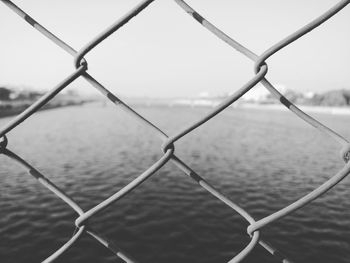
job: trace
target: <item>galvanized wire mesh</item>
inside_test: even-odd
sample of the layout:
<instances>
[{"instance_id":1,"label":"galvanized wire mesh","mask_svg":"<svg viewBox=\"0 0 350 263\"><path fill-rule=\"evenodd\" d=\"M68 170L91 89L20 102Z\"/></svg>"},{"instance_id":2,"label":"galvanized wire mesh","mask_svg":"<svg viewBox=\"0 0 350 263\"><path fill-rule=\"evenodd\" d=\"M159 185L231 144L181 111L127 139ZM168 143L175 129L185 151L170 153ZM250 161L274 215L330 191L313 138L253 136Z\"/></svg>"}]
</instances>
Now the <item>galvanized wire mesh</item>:
<instances>
[{"instance_id":1,"label":"galvanized wire mesh","mask_svg":"<svg viewBox=\"0 0 350 263\"><path fill-rule=\"evenodd\" d=\"M294 212L298 209L308 204L332 188L350 173L350 144L346 139L301 110L281 94L266 78L268 70L267 59L285 47L314 29L329 19L350 3L349 0L340 1L326 12L295 32L274 45L260 55L256 54L227 35L203 17L183 0L174 0L180 7L203 26L223 41L255 63L255 76L242 87L236 91L202 118L170 137L154 124L142 116L102 85L88 73L88 65L84 57L88 53L105 39L122 27L130 20L151 4L154 0L144 0L93 39L78 51L77 51L52 33L12 2L8 0L0 0L7 6L43 35L73 56L75 69L73 72L28 108L0 129L0 153L5 155L21 165L35 178L64 202L70 206L78 215L75 221L76 230L70 239L54 253L46 258L43 262L52 262L75 244L84 232L90 235L126 262L137 262L129 256L110 241L95 231L91 226L87 224L89 219L132 191L156 172L164 165L170 161L207 191L243 217L249 224L247 232L251 239L244 249L232 258L229 262L241 262L255 247L258 243L274 256L278 257L281 262L291 262L271 245L262 240L260 236L262 228ZM340 146L341 157L346 163L342 169L319 187L293 203L266 217L256 220L250 214L221 193L188 166L185 162L175 155L175 143L183 137L214 117L241 97L255 86L259 81L281 103L300 118L320 131L334 139ZM6 134L10 132L41 108L71 83L79 78L83 78L114 104L121 107L143 124L156 132L163 142L161 148L163 156L134 180L117 192L102 202L85 212L75 201L26 161L9 149Z\"/></svg>"}]
</instances>

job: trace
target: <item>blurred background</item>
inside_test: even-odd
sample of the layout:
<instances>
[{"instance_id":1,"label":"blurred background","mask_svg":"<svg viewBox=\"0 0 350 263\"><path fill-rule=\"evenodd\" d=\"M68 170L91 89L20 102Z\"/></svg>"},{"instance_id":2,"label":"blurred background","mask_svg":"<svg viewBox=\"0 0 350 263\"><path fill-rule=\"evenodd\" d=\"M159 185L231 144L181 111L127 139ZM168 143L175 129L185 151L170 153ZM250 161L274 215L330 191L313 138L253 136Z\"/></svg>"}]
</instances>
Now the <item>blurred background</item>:
<instances>
[{"instance_id":1,"label":"blurred background","mask_svg":"<svg viewBox=\"0 0 350 263\"><path fill-rule=\"evenodd\" d=\"M88 72L137 111L171 135L199 119L254 76L254 63L215 37L172 1L155 1L148 8L86 55L89 66ZM176 154L219 190L258 219L277 211L311 191L339 171L344 164L340 158L338 145L282 107L261 85L257 85L235 104L176 143ZM38 169L72 197L86 210L103 201L138 176L162 156L159 137L121 109L112 104L80 77L41 110L8 134L9 148ZM137 189L92 219L89 223L140 262L227 262L250 241L246 233L247 222L195 183L172 164L168 163ZM350 139L350 130L347 124L350 119L349 31L350 11L347 7L317 29L280 51L269 59L268 80L288 98L316 118L345 137ZM0 262L40 262L66 242L73 233L76 214L66 205L6 156L0 154ZM4 125L74 71L73 58L48 40L0 2L0 36L0 127ZM347 178L331 191L299 211L263 229L262 237L296 262L348 262L350 249L348 220L350 213L349 179ZM189 4L210 21L236 40L258 54L332 7L337 1L228 1L190 0ZM140 1L59 1L28 0L14 2L39 22L77 50L136 5ZM85 236L57 262L119 262L117 258L89 236ZM258 245L243 262L280 262Z\"/></svg>"}]
</instances>

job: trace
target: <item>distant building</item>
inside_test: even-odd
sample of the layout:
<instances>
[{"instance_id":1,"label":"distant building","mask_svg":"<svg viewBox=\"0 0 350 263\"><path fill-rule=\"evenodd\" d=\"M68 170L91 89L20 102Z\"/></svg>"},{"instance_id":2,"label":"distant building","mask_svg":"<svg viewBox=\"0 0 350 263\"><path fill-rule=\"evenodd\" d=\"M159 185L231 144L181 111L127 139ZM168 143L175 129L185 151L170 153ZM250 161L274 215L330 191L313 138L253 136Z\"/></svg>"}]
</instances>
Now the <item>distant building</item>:
<instances>
[{"instance_id":1,"label":"distant building","mask_svg":"<svg viewBox=\"0 0 350 263\"><path fill-rule=\"evenodd\" d=\"M310 99L314 97L316 95L315 92L309 91L304 93L303 92L304 97L308 99Z\"/></svg>"},{"instance_id":2,"label":"distant building","mask_svg":"<svg viewBox=\"0 0 350 263\"><path fill-rule=\"evenodd\" d=\"M204 91L199 93L199 97L205 99L206 98L210 98L210 96L209 92Z\"/></svg>"},{"instance_id":3,"label":"distant building","mask_svg":"<svg viewBox=\"0 0 350 263\"><path fill-rule=\"evenodd\" d=\"M15 90L11 96L11 99L16 100L36 100L42 96L43 94L41 92L28 90Z\"/></svg>"},{"instance_id":4,"label":"distant building","mask_svg":"<svg viewBox=\"0 0 350 263\"><path fill-rule=\"evenodd\" d=\"M0 100L2 100L6 101L10 100L11 92L12 91L4 87L0 87Z\"/></svg>"},{"instance_id":5,"label":"distant building","mask_svg":"<svg viewBox=\"0 0 350 263\"><path fill-rule=\"evenodd\" d=\"M261 84L259 83L245 94L242 96L242 100L244 101L258 103L276 103L278 102L275 97L271 94L269 90ZM280 93L284 95L288 92L285 85L281 84L274 84L274 86Z\"/></svg>"},{"instance_id":6,"label":"distant building","mask_svg":"<svg viewBox=\"0 0 350 263\"><path fill-rule=\"evenodd\" d=\"M255 87L252 88L252 89L242 96L242 98L244 101L253 102L261 102L267 100L270 94L269 91L260 84Z\"/></svg>"}]
</instances>

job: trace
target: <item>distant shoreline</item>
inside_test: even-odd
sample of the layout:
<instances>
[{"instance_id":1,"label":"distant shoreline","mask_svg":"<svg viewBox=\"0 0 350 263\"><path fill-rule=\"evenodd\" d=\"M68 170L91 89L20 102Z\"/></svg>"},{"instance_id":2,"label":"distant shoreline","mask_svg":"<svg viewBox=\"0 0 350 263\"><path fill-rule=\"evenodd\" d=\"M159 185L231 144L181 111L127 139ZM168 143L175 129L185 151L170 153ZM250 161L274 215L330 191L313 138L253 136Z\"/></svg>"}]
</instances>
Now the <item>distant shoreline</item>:
<instances>
[{"instance_id":1,"label":"distant shoreline","mask_svg":"<svg viewBox=\"0 0 350 263\"><path fill-rule=\"evenodd\" d=\"M205 103L193 103L193 101L183 101L179 102L169 101L134 101L130 100L130 105L149 106L151 107L154 106L181 107L210 108L216 107L219 103L218 101L212 101ZM332 106L323 106L301 105L297 105L298 108L307 113L319 113L337 115L350 115L350 107ZM228 107L239 109L259 109L268 110L289 111L283 104L267 103L262 104L256 103L241 103L235 104L235 103Z\"/></svg>"},{"instance_id":2,"label":"distant shoreline","mask_svg":"<svg viewBox=\"0 0 350 263\"><path fill-rule=\"evenodd\" d=\"M336 115L350 115L350 107L344 107L322 106L310 106L303 105L297 107L307 113L318 113ZM158 101L157 102L137 101L138 102L132 101L128 103L132 106L144 106L151 107L155 106L176 107L204 108L212 108L218 105L218 103L209 104L205 105L197 104L197 105L181 103L162 102ZM241 103L237 104L234 104L229 107L239 109L255 109L264 110L285 111L289 111L284 105L280 104L268 104L246 103ZM0 108L0 119L17 115L21 113L31 105L21 105L9 108ZM45 105L37 111L48 110L58 108L70 106L78 106L86 103L87 101L72 101L63 103L51 104ZM98 103L100 101L94 101Z\"/></svg>"},{"instance_id":3,"label":"distant shoreline","mask_svg":"<svg viewBox=\"0 0 350 263\"><path fill-rule=\"evenodd\" d=\"M0 108L0 118L4 118L13 116L17 115L21 113L29 107L31 105L21 105L17 106L8 108ZM82 101L78 101L80 102L71 102L63 103L51 104L47 104L40 108L38 111L48 110L58 108L70 106L76 106L81 105L85 102Z\"/></svg>"},{"instance_id":4,"label":"distant shoreline","mask_svg":"<svg viewBox=\"0 0 350 263\"><path fill-rule=\"evenodd\" d=\"M302 105L300 106L296 106L301 110L306 112L321 113L337 115L350 115L350 107L346 107L326 106L316 106ZM281 104L263 104L243 103L233 107L239 108L256 109L282 110L287 111L289 110L283 105Z\"/></svg>"}]
</instances>

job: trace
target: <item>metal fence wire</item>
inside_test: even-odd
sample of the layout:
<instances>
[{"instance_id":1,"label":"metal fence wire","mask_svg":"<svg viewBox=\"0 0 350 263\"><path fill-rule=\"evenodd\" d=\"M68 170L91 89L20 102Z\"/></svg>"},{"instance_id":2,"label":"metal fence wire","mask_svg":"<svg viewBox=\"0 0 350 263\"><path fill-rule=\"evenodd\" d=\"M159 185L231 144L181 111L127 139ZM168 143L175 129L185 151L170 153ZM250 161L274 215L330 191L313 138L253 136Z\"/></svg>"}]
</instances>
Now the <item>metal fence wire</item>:
<instances>
[{"instance_id":1,"label":"metal fence wire","mask_svg":"<svg viewBox=\"0 0 350 263\"><path fill-rule=\"evenodd\" d=\"M293 262L284 256L271 245L261 239L260 235L262 228L292 213L316 199L336 185L350 173L350 144L346 139L301 110L280 93L266 78L268 67L266 60L277 52L322 24L336 14L350 3L349 0L340 1L326 12L295 32L274 45L260 55L258 55L227 35L203 17L183 0L174 0L182 9L217 37L254 62L255 76L221 103L210 111L207 115L175 134L170 136L166 134L154 124L142 116L106 88L88 73L88 63L83 57L109 36L114 33L151 4L155 0L145 0L141 2L113 24L93 39L78 51L74 49L35 20L11 1L7 0L0 0L8 7L38 31L71 55L74 61L75 70L58 84L25 110L0 129L0 153L5 155L21 165L36 179L75 211L79 215L75 221L76 230L71 238L55 252L47 257L43 262L52 262L59 257L79 240L83 233L87 233L110 250L118 257L127 262L137 262L107 239L98 233L87 223L89 219L126 195L155 173L164 165L170 161L207 191L243 217L249 224L247 232L251 239L249 243L238 254L233 256L229 263L240 262L259 244L282 262ZM341 170L320 186L291 204L263 218L256 220L250 214L221 193L188 166L185 162L175 155L175 143L183 137L214 117L241 97L255 86L259 81L282 104L304 121L334 139L340 146L340 156L346 164ZM6 134L10 132L41 108L72 82L79 78L83 78L113 103L117 106L121 107L133 116L144 125L154 130L160 137L162 141L161 149L163 153L162 157L134 180L102 202L85 212L75 201L30 164L9 149Z\"/></svg>"}]
</instances>

